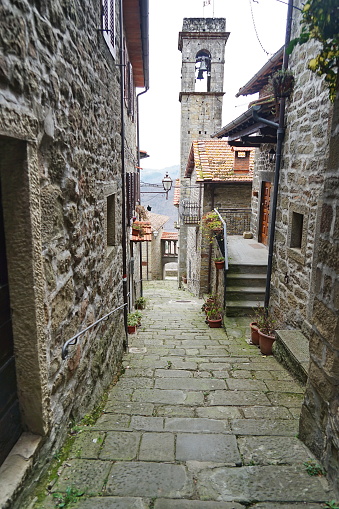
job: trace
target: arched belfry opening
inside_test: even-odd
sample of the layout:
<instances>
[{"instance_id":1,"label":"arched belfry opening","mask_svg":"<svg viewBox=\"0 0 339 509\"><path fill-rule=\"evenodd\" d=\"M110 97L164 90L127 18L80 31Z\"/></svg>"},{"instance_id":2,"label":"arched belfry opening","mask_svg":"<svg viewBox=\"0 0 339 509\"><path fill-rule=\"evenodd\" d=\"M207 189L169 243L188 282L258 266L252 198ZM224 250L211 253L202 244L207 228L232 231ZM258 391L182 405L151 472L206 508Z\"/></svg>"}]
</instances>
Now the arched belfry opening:
<instances>
[{"instance_id":1,"label":"arched belfry opening","mask_svg":"<svg viewBox=\"0 0 339 509\"><path fill-rule=\"evenodd\" d=\"M211 56L208 50L200 50L196 55L196 59L195 70L196 71L195 78L195 92L211 92Z\"/></svg>"}]
</instances>

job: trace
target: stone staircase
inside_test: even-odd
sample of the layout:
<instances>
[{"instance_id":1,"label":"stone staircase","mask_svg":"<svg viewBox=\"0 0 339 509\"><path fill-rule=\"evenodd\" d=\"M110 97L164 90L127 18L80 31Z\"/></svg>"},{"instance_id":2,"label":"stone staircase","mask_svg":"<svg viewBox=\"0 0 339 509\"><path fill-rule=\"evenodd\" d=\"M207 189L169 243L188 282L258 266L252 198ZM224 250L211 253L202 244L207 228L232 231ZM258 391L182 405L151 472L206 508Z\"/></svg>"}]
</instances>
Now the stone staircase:
<instances>
[{"instance_id":1,"label":"stone staircase","mask_svg":"<svg viewBox=\"0 0 339 509\"><path fill-rule=\"evenodd\" d=\"M227 272L226 281L226 316L254 316L254 310L259 304L263 305L264 303L266 280L267 265L239 264L230 264Z\"/></svg>"}]
</instances>

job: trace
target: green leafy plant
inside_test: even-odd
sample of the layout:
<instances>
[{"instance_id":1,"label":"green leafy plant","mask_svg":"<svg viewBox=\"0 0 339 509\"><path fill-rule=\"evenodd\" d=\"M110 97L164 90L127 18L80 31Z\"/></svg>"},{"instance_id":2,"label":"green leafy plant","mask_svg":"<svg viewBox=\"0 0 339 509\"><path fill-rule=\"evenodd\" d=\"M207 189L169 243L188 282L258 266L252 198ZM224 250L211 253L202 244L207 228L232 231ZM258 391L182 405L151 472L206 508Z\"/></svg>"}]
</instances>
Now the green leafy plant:
<instances>
[{"instance_id":1,"label":"green leafy plant","mask_svg":"<svg viewBox=\"0 0 339 509\"><path fill-rule=\"evenodd\" d=\"M317 463L313 460L310 460L303 463L306 468L307 473L311 476L320 476L324 475L324 471L322 467Z\"/></svg>"},{"instance_id":2,"label":"green leafy plant","mask_svg":"<svg viewBox=\"0 0 339 509\"><path fill-rule=\"evenodd\" d=\"M207 312L207 318L210 320L217 320L221 318L222 314L222 309L218 306L214 304Z\"/></svg>"},{"instance_id":3,"label":"green leafy plant","mask_svg":"<svg viewBox=\"0 0 339 509\"><path fill-rule=\"evenodd\" d=\"M144 237L144 230L143 225L136 223L132 223L132 228L133 232L137 232L135 233L142 237L143 235Z\"/></svg>"},{"instance_id":4,"label":"green leafy plant","mask_svg":"<svg viewBox=\"0 0 339 509\"><path fill-rule=\"evenodd\" d=\"M148 300L144 297L138 297L135 301L135 308L138 309L145 309L147 301Z\"/></svg>"},{"instance_id":5,"label":"green leafy plant","mask_svg":"<svg viewBox=\"0 0 339 509\"><path fill-rule=\"evenodd\" d=\"M313 39L319 42L320 46L316 55L309 62L309 69L319 76L324 76L325 82L329 89L329 98L333 102L336 95L336 86L339 56L339 27L338 4L337 0L307 0L302 9L302 18L301 22L302 26L301 32L299 36L291 41L288 47L288 53L292 53L294 47L298 44L303 44Z\"/></svg>"},{"instance_id":6,"label":"green leafy plant","mask_svg":"<svg viewBox=\"0 0 339 509\"><path fill-rule=\"evenodd\" d=\"M56 503L56 507L59 508L63 508L68 506L68 507L78 501L78 500L82 495L83 497L84 492L72 487L67 486L65 493L55 493L54 492L53 497L57 499Z\"/></svg>"},{"instance_id":7,"label":"green leafy plant","mask_svg":"<svg viewBox=\"0 0 339 509\"><path fill-rule=\"evenodd\" d=\"M214 260L216 262L220 262L225 261L225 258L222 256L218 257L215 257Z\"/></svg>"},{"instance_id":8,"label":"green leafy plant","mask_svg":"<svg viewBox=\"0 0 339 509\"><path fill-rule=\"evenodd\" d=\"M134 314L136 313L129 313L127 317L127 325L130 326L137 326L138 324L138 317Z\"/></svg>"},{"instance_id":9,"label":"green leafy plant","mask_svg":"<svg viewBox=\"0 0 339 509\"><path fill-rule=\"evenodd\" d=\"M339 509L339 505L335 500L331 500L331 501L326 502L324 507L326 508L335 509Z\"/></svg>"},{"instance_id":10,"label":"green leafy plant","mask_svg":"<svg viewBox=\"0 0 339 509\"><path fill-rule=\"evenodd\" d=\"M255 323L256 323L259 330L264 334L269 336L273 335L274 331L277 327L277 323L275 319L270 314L268 309L263 307L262 308L260 305L256 308L255 313Z\"/></svg>"},{"instance_id":11,"label":"green leafy plant","mask_svg":"<svg viewBox=\"0 0 339 509\"><path fill-rule=\"evenodd\" d=\"M138 310L133 313L134 315L137 319L137 325L139 326L141 323L142 315L141 311Z\"/></svg>"},{"instance_id":12,"label":"green leafy plant","mask_svg":"<svg viewBox=\"0 0 339 509\"><path fill-rule=\"evenodd\" d=\"M204 231L211 235L214 233L215 234L221 234L223 231L223 225L218 214L214 211L209 212L203 216L202 220L203 230Z\"/></svg>"},{"instance_id":13,"label":"green leafy plant","mask_svg":"<svg viewBox=\"0 0 339 509\"><path fill-rule=\"evenodd\" d=\"M294 77L293 72L287 69L280 69L273 74L269 80L274 92L275 98L277 99L281 97L288 97L293 89L294 83Z\"/></svg>"}]
</instances>

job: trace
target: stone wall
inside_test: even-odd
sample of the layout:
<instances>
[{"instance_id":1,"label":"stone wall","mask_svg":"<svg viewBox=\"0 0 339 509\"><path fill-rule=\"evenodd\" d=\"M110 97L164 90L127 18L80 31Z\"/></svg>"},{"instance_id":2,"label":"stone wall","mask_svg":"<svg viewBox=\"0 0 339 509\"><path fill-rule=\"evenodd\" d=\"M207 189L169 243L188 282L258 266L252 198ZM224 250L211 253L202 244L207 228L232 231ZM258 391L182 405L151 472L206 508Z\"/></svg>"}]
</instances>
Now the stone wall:
<instances>
[{"instance_id":1,"label":"stone wall","mask_svg":"<svg viewBox=\"0 0 339 509\"><path fill-rule=\"evenodd\" d=\"M93 408L117 371L122 354L125 335L122 310L79 338L77 345L70 347L68 360L61 360L61 347L67 340L99 318L122 304L122 214L120 73L98 29L101 25L100 4L93 0L80 2L58 0L51 2L22 0L15 2L5 0L1 8L0 144L2 158L1 178L4 195L4 209L15 348L17 358L18 386L24 429L48 436L45 449L59 446L71 419L78 419ZM135 120L126 114L126 171L134 171L136 160ZM15 164L20 142L20 165Z\"/></svg>"},{"instance_id":2,"label":"stone wall","mask_svg":"<svg viewBox=\"0 0 339 509\"><path fill-rule=\"evenodd\" d=\"M316 46L311 42L297 47L291 54L289 68L295 72L295 84L293 93L287 102L285 119L286 129L280 177L271 291L271 304L283 326L299 328L308 336L314 290L314 260L316 256L317 238L319 226L318 213L327 163L329 131L331 107L323 80L307 69L308 62L314 54ZM295 10L295 18L292 29L292 39L300 29L300 12Z\"/></svg>"},{"instance_id":3,"label":"stone wall","mask_svg":"<svg viewBox=\"0 0 339 509\"><path fill-rule=\"evenodd\" d=\"M339 481L338 477L339 463L339 396L338 392L339 378L339 282L338 278L339 268L339 183L338 178L339 164L339 94L337 94L332 124L332 133L328 163L324 176L324 187L322 204L320 204L320 222L319 235L317 239L319 246L316 270L315 295L311 317L312 329L310 340L310 365L308 382L300 420L300 436L323 463L327 471L329 478L333 481L337 497L339 497Z\"/></svg>"}]
</instances>

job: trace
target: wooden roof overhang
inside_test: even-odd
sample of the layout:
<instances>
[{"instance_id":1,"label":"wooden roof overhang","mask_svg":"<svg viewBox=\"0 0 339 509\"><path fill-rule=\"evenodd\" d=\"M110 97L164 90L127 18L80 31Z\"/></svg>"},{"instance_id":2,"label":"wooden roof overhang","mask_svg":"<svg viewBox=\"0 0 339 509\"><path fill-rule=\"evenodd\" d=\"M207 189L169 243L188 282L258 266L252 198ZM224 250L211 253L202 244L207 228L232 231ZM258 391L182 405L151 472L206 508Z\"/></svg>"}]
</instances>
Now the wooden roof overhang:
<instances>
[{"instance_id":1,"label":"wooden roof overhang","mask_svg":"<svg viewBox=\"0 0 339 509\"><path fill-rule=\"evenodd\" d=\"M135 86L148 88L149 84L149 0L123 0L124 18L124 27L126 35L126 42L130 61L133 68L133 74Z\"/></svg>"},{"instance_id":2,"label":"wooden roof overhang","mask_svg":"<svg viewBox=\"0 0 339 509\"><path fill-rule=\"evenodd\" d=\"M278 50L258 72L242 87L239 90L235 97L253 94L261 91L263 87L267 84L271 75L277 70L282 68L283 56L283 47Z\"/></svg>"},{"instance_id":3,"label":"wooden roof overhang","mask_svg":"<svg viewBox=\"0 0 339 509\"><path fill-rule=\"evenodd\" d=\"M267 125L266 120L273 124L274 118L271 112L272 108L274 105L274 99L262 105L254 104L244 113L211 136L214 138L222 138L227 137L229 145L239 147L259 147L264 143L277 143L277 130L272 126ZM260 115L261 120L258 121L255 114Z\"/></svg>"}]
</instances>

